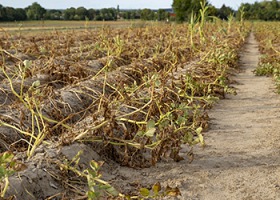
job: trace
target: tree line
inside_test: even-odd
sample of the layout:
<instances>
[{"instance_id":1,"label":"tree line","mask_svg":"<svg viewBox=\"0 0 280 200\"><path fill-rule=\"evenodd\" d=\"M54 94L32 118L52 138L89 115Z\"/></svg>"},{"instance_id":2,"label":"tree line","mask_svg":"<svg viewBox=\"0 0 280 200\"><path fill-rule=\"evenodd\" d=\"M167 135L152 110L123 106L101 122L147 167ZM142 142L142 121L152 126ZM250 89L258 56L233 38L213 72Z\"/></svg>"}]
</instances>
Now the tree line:
<instances>
[{"instance_id":1,"label":"tree line","mask_svg":"<svg viewBox=\"0 0 280 200\"><path fill-rule=\"evenodd\" d=\"M231 8L224 5L218 9L213 6L206 0L173 0L172 7L176 14L176 21L183 21L190 20L191 15L195 16L199 16L199 11L201 8L200 2L204 3L208 7L207 12L208 16L214 16L224 20L227 20L230 15L238 19L242 16L244 20L265 20L267 21L280 20L280 1L275 0L267 1L266 0L259 2L251 3L253 4L247 3L242 3L236 12Z\"/></svg>"},{"instance_id":2,"label":"tree line","mask_svg":"<svg viewBox=\"0 0 280 200\"><path fill-rule=\"evenodd\" d=\"M36 20L88 20L105 21L123 19L131 19L154 20L162 21L166 20L187 21L190 19L191 14L198 16L201 7L200 2L204 2L207 7L207 15L217 17L226 20L230 15L238 17L243 13L244 19L253 20L280 20L280 4L277 0L257 2L252 4L246 3L241 4L240 8L236 11L229 7L224 5L221 8L217 9L206 0L173 0L172 9L168 10L164 9L154 10L149 9L129 10L120 10L119 6L115 8L91 9L87 9L83 7L74 8L72 7L64 10L50 9L46 9L36 2L25 8L21 8L5 7L0 4L0 21L13 21Z\"/></svg>"},{"instance_id":3,"label":"tree line","mask_svg":"<svg viewBox=\"0 0 280 200\"><path fill-rule=\"evenodd\" d=\"M273 21L280 20L280 1L274 0L271 1L268 1L256 2L252 4L246 3L241 4L241 5L238 10L237 14L238 18L241 14L242 11L244 14L244 19L249 20L258 20Z\"/></svg>"},{"instance_id":4,"label":"tree line","mask_svg":"<svg viewBox=\"0 0 280 200\"><path fill-rule=\"evenodd\" d=\"M0 4L0 21L13 21L36 20L92 20L101 21L106 20L104 21L123 19L131 19L154 20L166 20L169 16L169 12L163 9L155 10L148 9L130 10L120 10L119 7L115 8L92 9L88 9L81 7L76 8L72 7L64 10L52 9L48 10L44 8L36 2L26 8L21 8L5 7Z\"/></svg>"}]
</instances>

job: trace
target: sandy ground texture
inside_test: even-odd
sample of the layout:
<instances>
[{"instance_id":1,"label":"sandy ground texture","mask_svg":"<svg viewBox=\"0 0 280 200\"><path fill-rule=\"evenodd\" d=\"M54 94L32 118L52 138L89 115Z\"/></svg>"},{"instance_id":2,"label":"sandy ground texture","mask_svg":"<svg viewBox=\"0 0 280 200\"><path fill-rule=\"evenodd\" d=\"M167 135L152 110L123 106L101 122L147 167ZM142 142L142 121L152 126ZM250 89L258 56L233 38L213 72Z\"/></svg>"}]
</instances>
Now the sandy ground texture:
<instances>
[{"instance_id":1,"label":"sandy ground texture","mask_svg":"<svg viewBox=\"0 0 280 200\"><path fill-rule=\"evenodd\" d=\"M130 185L140 183L152 184L158 181L164 186L168 185L173 187L177 186L181 190L181 195L177 199L208 200L244 200L259 200L280 199L280 125L279 121L280 117L280 96L275 93L273 81L267 77L258 77L254 75L253 70L257 67L259 55L258 46L257 42L252 34L251 34L240 55L240 61L241 73L234 77L237 83L233 86L237 88L238 96L229 95L226 99L219 101L209 113L210 119L210 130L204 134L207 145L204 149L198 147L194 149L195 157L194 161L190 165L188 159L182 161L178 163L171 161L163 161L152 168L140 170L135 170L121 167L115 170L115 174L118 174L115 181L123 180L122 189L129 189ZM133 177L134 183L130 182Z\"/></svg>"}]
</instances>

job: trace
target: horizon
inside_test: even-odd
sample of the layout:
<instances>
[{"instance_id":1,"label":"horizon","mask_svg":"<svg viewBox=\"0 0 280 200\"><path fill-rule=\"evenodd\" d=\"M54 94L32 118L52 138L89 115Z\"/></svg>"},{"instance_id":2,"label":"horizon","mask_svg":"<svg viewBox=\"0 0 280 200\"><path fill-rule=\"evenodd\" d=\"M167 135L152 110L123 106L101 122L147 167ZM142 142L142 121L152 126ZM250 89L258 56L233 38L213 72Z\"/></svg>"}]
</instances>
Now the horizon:
<instances>
[{"instance_id":1,"label":"horizon","mask_svg":"<svg viewBox=\"0 0 280 200\"><path fill-rule=\"evenodd\" d=\"M14 1L6 0L1 0L0 4L6 7L9 6L16 8L25 8L29 6L33 3L36 2L46 9L54 9L63 10L72 7L84 7L88 9L91 8L97 9L117 7L119 5L121 10L129 10L149 8L150 9L167 9L172 8L172 0L163 0L159 2L157 1L143 0L135 2L130 0L103 0L102 2L82 0L77 1L53 0L46 1L40 0L27 0L23 2L22 0L12 0ZM235 10L237 10L242 3L253 3L257 0L239 0L235 1L215 0L211 0L208 2L217 8L220 8L223 4Z\"/></svg>"}]
</instances>

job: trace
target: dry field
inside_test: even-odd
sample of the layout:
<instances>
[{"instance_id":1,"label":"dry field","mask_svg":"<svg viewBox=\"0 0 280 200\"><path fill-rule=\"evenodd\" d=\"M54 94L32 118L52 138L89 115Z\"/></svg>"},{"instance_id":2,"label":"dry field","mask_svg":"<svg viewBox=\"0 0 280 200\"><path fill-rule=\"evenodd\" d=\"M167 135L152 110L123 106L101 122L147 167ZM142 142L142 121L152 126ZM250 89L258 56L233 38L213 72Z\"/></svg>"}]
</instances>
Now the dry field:
<instances>
[{"instance_id":1,"label":"dry field","mask_svg":"<svg viewBox=\"0 0 280 200\"><path fill-rule=\"evenodd\" d=\"M232 75L238 72L238 53L250 31L250 25L232 21L228 22L217 22L186 25L163 24L159 23L134 25L126 24L107 25L101 24L97 30L85 27L79 29L39 31L29 33L14 27L3 26L0 33L0 134L2 193L7 198L13 195L19 199L63 199L126 198L151 198L170 195L179 196L181 188L170 186L160 189L160 183L148 184L136 184L132 177L129 187L122 187L121 174L115 182L109 174L116 168L125 167L137 169L153 167L163 160L171 160L175 163L185 159L191 164L193 157L193 147L197 144L205 146L204 135L208 127L208 112L213 104L228 93L235 94L235 89L230 87ZM184 157L180 154L182 147L186 153Z\"/></svg>"}]
</instances>

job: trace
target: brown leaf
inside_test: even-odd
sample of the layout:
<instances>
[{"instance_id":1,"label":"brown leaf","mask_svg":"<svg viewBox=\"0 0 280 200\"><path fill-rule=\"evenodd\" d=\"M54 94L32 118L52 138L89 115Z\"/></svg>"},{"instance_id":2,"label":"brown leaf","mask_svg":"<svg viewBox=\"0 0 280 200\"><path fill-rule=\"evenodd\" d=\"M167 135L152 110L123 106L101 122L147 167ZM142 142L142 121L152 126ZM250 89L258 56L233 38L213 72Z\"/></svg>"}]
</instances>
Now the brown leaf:
<instances>
[{"instance_id":1,"label":"brown leaf","mask_svg":"<svg viewBox=\"0 0 280 200\"><path fill-rule=\"evenodd\" d=\"M152 189L155 195L156 194L157 195L161 190L161 184L158 182L154 184L152 188Z\"/></svg>"},{"instance_id":2,"label":"brown leaf","mask_svg":"<svg viewBox=\"0 0 280 200\"><path fill-rule=\"evenodd\" d=\"M182 195L181 194L181 193L178 187L174 188L171 188L169 185L168 187L167 185L166 190L165 192L167 196L171 196L174 197Z\"/></svg>"}]
</instances>

